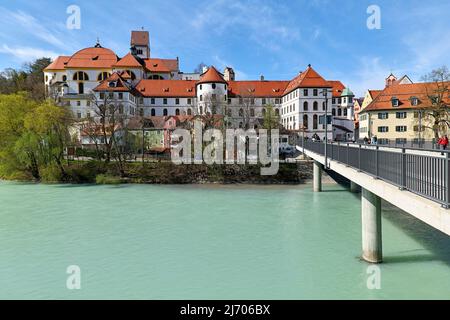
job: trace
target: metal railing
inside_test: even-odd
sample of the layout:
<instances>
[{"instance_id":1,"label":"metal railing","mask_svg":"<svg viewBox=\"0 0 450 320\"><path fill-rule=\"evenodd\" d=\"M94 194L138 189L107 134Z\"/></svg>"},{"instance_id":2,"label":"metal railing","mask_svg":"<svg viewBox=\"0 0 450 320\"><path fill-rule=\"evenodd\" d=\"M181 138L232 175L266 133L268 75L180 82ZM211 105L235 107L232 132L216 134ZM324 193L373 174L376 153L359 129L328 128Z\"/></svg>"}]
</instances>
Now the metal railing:
<instances>
[{"instance_id":1,"label":"metal railing","mask_svg":"<svg viewBox=\"0 0 450 320\"><path fill-rule=\"evenodd\" d=\"M446 208L450 207L450 190L449 186L450 178L450 155L449 151L423 150L394 147L390 147L349 143L329 143L327 145L327 155L328 159L334 160L379 179L399 187L400 189L409 191L441 204ZM325 142L304 141L300 140L299 145L310 151L324 156L325 148Z\"/></svg>"}]
</instances>

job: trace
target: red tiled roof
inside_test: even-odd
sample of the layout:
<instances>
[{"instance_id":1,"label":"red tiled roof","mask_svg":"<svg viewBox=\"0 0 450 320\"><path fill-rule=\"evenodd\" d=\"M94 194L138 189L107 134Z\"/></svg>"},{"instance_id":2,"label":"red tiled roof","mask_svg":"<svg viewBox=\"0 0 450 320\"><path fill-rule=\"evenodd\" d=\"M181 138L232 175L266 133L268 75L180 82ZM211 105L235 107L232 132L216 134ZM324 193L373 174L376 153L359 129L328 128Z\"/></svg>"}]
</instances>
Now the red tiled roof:
<instances>
[{"instance_id":1,"label":"red tiled roof","mask_svg":"<svg viewBox=\"0 0 450 320\"><path fill-rule=\"evenodd\" d=\"M120 92L127 92L131 90L131 89L127 84L125 80L126 79L121 76L124 75L130 75L126 72L114 72L112 75L105 80L100 83L95 89L94 87L94 91L98 92L99 91ZM114 86L109 85L114 82Z\"/></svg>"},{"instance_id":2,"label":"red tiled roof","mask_svg":"<svg viewBox=\"0 0 450 320\"><path fill-rule=\"evenodd\" d=\"M48 66L43 70L46 71L53 71L53 70L57 71L64 70L65 68L65 64L69 61L70 57L71 56L59 56Z\"/></svg>"},{"instance_id":3,"label":"red tiled roof","mask_svg":"<svg viewBox=\"0 0 450 320\"><path fill-rule=\"evenodd\" d=\"M118 59L115 53L111 50L106 48L98 47L91 48L86 48L79 51L70 57L67 63L66 67L69 68L110 68L117 63Z\"/></svg>"},{"instance_id":4,"label":"red tiled roof","mask_svg":"<svg viewBox=\"0 0 450 320\"><path fill-rule=\"evenodd\" d=\"M382 92L384 91L382 90L368 90L370 95L372 99L374 99Z\"/></svg>"},{"instance_id":5,"label":"red tiled roof","mask_svg":"<svg viewBox=\"0 0 450 320\"><path fill-rule=\"evenodd\" d=\"M341 81L336 81L332 80L327 82L329 83L329 84L332 88L332 92L333 92L332 96L335 97L341 97L342 92L345 88Z\"/></svg>"},{"instance_id":6,"label":"red tiled roof","mask_svg":"<svg viewBox=\"0 0 450 320\"><path fill-rule=\"evenodd\" d=\"M114 63L114 67L120 67L137 68L141 68L144 66L130 53L129 53L121 59L115 64Z\"/></svg>"},{"instance_id":7,"label":"red tiled roof","mask_svg":"<svg viewBox=\"0 0 450 320\"><path fill-rule=\"evenodd\" d=\"M144 46L149 44L149 32L147 31L132 31L131 34L131 40L130 45Z\"/></svg>"},{"instance_id":8,"label":"red tiled roof","mask_svg":"<svg viewBox=\"0 0 450 320\"><path fill-rule=\"evenodd\" d=\"M414 84L400 84L387 87L378 94L377 97L361 112L380 110L389 110L393 109L397 110L402 109L414 109L427 107L431 105L430 96L437 95L436 91L438 88L436 83L416 83ZM412 106L411 101L412 96L418 98L419 102L418 106ZM392 107L392 100L395 96L399 101L399 107ZM450 104L450 97L444 95L443 100L444 102ZM450 82L446 82L447 88L450 89Z\"/></svg>"},{"instance_id":9,"label":"red tiled roof","mask_svg":"<svg viewBox=\"0 0 450 320\"><path fill-rule=\"evenodd\" d=\"M298 88L331 88L332 86L309 65L305 71L301 73L290 82L285 91L285 94L287 94L294 90Z\"/></svg>"},{"instance_id":10,"label":"red tiled roof","mask_svg":"<svg viewBox=\"0 0 450 320\"><path fill-rule=\"evenodd\" d=\"M169 73L174 71L178 71L179 67L177 59L166 59L152 58L150 59L146 59L144 60L145 64L145 66L150 72L163 73Z\"/></svg>"},{"instance_id":11,"label":"red tiled roof","mask_svg":"<svg viewBox=\"0 0 450 320\"><path fill-rule=\"evenodd\" d=\"M200 76L200 81L199 79L198 84L205 83L227 83L224 79L222 74L213 66L211 66L207 71Z\"/></svg>"},{"instance_id":12,"label":"red tiled roof","mask_svg":"<svg viewBox=\"0 0 450 320\"><path fill-rule=\"evenodd\" d=\"M282 97L283 94L286 88L290 81L228 81L229 86L228 89L230 97L242 96L263 97Z\"/></svg>"},{"instance_id":13,"label":"red tiled roof","mask_svg":"<svg viewBox=\"0 0 450 320\"><path fill-rule=\"evenodd\" d=\"M136 90L142 95L146 97L196 97L195 84L196 82L192 80L150 80L146 79L140 81L136 87Z\"/></svg>"}]
</instances>

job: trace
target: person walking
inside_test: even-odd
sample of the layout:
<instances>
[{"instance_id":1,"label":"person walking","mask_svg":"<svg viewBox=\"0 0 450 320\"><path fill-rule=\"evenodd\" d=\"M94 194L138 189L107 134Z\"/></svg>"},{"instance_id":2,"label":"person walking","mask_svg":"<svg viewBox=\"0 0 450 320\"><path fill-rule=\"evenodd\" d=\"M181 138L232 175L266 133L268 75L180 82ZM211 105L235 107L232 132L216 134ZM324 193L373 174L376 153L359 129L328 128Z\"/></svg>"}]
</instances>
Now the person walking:
<instances>
[{"instance_id":1,"label":"person walking","mask_svg":"<svg viewBox=\"0 0 450 320\"><path fill-rule=\"evenodd\" d=\"M441 148L444 152L447 148L449 143L449 139L448 139L447 135L444 135L444 136L440 138L438 142L441 147Z\"/></svg>"}]
</instances>

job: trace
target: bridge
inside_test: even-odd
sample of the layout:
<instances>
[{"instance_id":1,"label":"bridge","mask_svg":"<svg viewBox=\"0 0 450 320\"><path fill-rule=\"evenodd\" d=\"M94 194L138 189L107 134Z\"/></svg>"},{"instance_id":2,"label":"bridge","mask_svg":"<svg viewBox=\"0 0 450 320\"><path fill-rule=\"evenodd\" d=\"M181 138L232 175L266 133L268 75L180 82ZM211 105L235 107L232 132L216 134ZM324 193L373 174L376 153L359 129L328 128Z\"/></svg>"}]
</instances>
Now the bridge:
<instances>
[{"instance_id":1,"label":"bridge","mask_svg":"<svg viewBox=\"0 0 450 320\"><path fill-rule=\"evenodd\" d=\"M358 193L361 189L362 211L362 259L372 263L382 263L382 235L381 198L386 201L444 233L450 236L450 153L432 150L400 148L348 143L333 143L315 142L307 140L299 143L296 148L314 161L314 178L313 187L315 192L322 192L322 169L331 170L351 181L350 191Z\"/></svg>"}]
</instances>

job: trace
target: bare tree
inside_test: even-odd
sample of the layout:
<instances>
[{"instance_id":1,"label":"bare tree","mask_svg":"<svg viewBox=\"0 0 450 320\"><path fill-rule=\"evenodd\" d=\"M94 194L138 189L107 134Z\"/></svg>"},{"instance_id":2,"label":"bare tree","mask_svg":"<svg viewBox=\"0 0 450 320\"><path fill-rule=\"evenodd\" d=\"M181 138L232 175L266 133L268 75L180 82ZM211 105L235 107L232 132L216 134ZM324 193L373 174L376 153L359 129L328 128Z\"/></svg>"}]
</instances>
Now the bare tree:
<instances>
[{"instance_id":1,"label":"bare tree","mask_svg":"<svg viewBox=\"0 0 450 320\"><path fill-rule=\"evenodd\" d=\"M435 138L438 139L441 133L447 132L450 126L450 107L449 103L450 91L450 73L447 67L445 66L434 70L421 79L428 84L424 84L426 100L421 102L419 110L421 117L421 126L426 129L432 130Z\"/></svg>"}]
</instances>

